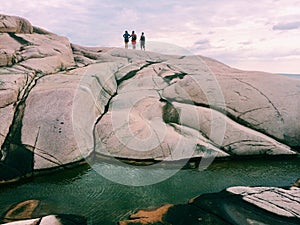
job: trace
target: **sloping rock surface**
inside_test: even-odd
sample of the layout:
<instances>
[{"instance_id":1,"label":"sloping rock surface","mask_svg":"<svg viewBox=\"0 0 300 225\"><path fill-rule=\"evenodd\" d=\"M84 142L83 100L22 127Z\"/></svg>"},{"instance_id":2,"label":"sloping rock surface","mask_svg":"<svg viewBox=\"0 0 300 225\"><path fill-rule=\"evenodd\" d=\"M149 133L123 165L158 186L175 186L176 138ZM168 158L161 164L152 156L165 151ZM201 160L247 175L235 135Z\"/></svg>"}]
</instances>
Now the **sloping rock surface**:
<instances>
[{"instance_id":1,"label":"sloping rock surface","mask_svg":"<svg viewBox=\"0 0 300 225\"><path fill-rule=\"evenodd\" d=\"M300 113L299 109L300 81L262 72L252 72L237 70L212 59L201 56L164 55L157 53L114 48L94 47L84 47L70 43L67 39L31 25L26 19L2 15L0 22L0 181L7 181L33 174L36 171L66 166L81 161L94 154L128 159L162 161L187 160L191 158L207 158L258 155L296 155L300 145Z\"/></svg>"}]
</instances>

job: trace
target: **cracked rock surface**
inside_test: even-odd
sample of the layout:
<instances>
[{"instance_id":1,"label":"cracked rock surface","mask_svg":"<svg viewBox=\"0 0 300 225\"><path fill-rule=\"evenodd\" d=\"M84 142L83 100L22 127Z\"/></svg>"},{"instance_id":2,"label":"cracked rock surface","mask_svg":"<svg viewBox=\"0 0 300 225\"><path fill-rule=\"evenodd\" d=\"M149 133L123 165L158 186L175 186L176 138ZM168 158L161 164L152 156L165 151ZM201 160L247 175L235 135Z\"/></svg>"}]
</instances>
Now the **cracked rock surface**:
<instances>
[{"instance_id":1,"label":"cracked rock surface","mask_svg":"<svg viewBox=\"0 0 300 225\"><path fill-rule=\"evenodd\" d=\"M212 59L201 56L178 56L116 48L94 47L84 47L69 43L68 39L33 26L27 21L16 17L0 16L0 178L3 182L28 176L37 171L72 165L94 154L120 158L142 160L172 161L200 157L222 157L258 155L297 155L296 151L300 146L300 113L299 109L300 81L267 73L243 71L232 68Z\"/></svg>"}]
</instances>

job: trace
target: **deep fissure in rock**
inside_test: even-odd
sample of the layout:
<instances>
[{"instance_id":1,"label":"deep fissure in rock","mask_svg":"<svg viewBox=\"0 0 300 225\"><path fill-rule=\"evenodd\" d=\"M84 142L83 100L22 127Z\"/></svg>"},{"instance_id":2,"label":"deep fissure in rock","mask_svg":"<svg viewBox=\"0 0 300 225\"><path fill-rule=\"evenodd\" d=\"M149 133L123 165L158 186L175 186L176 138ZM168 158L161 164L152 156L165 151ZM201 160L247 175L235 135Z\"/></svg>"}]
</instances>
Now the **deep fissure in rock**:
<instances>
[{"instance_id":1,"label":"deep fissure in rock","mask_svg":"<svg viewBox=\"0 0 300 225\"><path fill-rule=\"evenodd\" d=\"M173 75L165 76L163 79L168 83L174 79L178 78L181 79L182 79L188 74L183 72L181 73L176 73Z\"/></svg>"},{"instance_id":2,"label":"deep fissure in rock","mask_svg":"<svg viewBox=\"0 0 300 225\"><path fill-rule=\"evenodd\" d=\"M148 63L146 64L140 68L136 70L133 70L129 72L124 76L121 79L117 80L117 82L118 88L119 86L123 81L128 80L134 77L138 72L147 67L154 64L160 63L162 62L145 61Z\"/></svg>"},{"instance_id":3,"label":"deep fissure in rock","mask_svg":"<svg viewBox=\"0 0 300 225\"><path fill-rule=\"evenodd\" d=\"M22 45L28 46L29 45L33 45L32 43L23 38L16 35L15 33L10 32L7 34L10 34L8 35Z\"/></svg>"},{"instance_id":4,"label":"deep fissure in rock","mask_svg":"<svg viewBox=\"0 0 300 225\"><path fill-rule=\"evenodd\" d=\"M163 107L163 114L162 116L163 120L166 124L173 123L179 124L180 118L180 112L173 106L171 102L167 101Z\"/></svg>"},{"instance_id":5,"label":"deep fissure in rock","mask_svg":"<svg viewBox=\"0 0 300 225\"><path fill-rule=\"evenodd\" d=\"M34 164L34 153L25 147L22 143L21 136L22 138L22 122L26 105L26 100L29 94L32 89L36 84L37 79L33 79L27 86L24 90L23 95L17 104L15 110L13 120L8 133L1 147L0 176L0 180L9 180L24 176L28 174L33 172ZM26 75L29 76L29 74Z\"/></svg>"}]
</instances>

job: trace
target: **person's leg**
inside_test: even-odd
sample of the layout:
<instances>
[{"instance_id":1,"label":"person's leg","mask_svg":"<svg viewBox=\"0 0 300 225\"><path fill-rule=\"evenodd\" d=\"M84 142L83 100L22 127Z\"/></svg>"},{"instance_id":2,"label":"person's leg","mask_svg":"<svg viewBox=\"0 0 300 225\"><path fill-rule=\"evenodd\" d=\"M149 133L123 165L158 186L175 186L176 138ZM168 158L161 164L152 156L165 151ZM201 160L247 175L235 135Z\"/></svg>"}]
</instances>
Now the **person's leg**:
<instances>
[{"instance_id":1,"label":"person's leg","mask_svg":"<svg viewBox=\"0 0 300 225\"><path fill-rule=\"evenodd\" d=\"M125 48L128 49L128 42L125 42Z\"/></svg>"},{"instance_id":2,"label":"person's leg","mask_svg":"<svg viewBox=\"0 0 300 225\"><path fill-rule=\"evenodd\" d=\"M142 51L144 48L144 41L140 41L140 46Z\"/></svg>"}]
</instances>

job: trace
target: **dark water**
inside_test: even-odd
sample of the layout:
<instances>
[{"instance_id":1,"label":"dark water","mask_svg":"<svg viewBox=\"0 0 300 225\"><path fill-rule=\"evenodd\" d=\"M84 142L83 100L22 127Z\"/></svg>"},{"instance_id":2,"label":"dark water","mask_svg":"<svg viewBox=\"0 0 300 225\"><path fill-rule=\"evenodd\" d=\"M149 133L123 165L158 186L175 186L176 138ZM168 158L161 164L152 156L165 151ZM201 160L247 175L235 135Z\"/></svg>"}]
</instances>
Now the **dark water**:
<instances>
[{"instance_id":1,"label":"dark water","mask_svg":"<svg viewBox=\"0 0 300 225\"><path fill-rule=\"evenodd\" d=\"M203 172L196 169L181 170L170 178L162 182L152 185L142 187L126 186L112 182L104 178L89 166L84 166L74 169L65 171L57 172L53 174L39 177L27 182L10 186L0 187L0 212L5 211L9 205L29 199L39 199L46 207L45 213L61 213L85 215L88 219L88 224L113 224L122 219L126 219L130 213L141 208L147 208L161 205L167 203L185 203L191 198L203 193L218 192L227 187L235 185L262 186L290 186L296 179L300 177L300 158L293 159L271 160L254 159L248 160L216 162ZM115 165L108 164L104 162L99 162L94 165L97 168L114 169ZM161 173L165 170L161 168Z\"/></svg>"}]
</instances>

